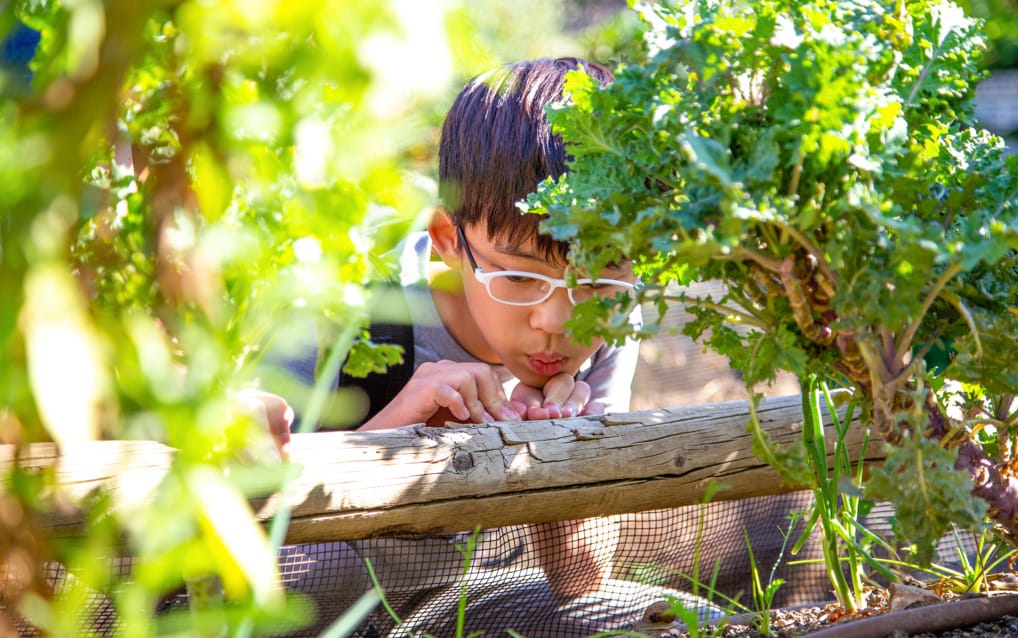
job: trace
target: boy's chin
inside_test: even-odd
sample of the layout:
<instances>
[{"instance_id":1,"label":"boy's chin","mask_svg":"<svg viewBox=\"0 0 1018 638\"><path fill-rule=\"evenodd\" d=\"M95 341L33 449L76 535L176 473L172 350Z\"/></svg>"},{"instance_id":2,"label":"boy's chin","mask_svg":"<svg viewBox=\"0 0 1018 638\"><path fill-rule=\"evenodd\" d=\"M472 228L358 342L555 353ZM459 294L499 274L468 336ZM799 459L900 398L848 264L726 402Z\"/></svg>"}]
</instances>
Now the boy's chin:
<instances>
[{"instance_id":1,"label":"boy's chin","mask_svg":"<svg viewBox=\"0 0 1018 638\"><path fill-rule=\"evenodd\" d=\"M561 374L575 375L577 371L570 369L564 369L554 375L544 375L540 374L528 367L524 367L523 369L517 370L510 368L510 372L523 384L535 388L541 389L548 383L550 379Z\"/></svg>"}]
</instances>

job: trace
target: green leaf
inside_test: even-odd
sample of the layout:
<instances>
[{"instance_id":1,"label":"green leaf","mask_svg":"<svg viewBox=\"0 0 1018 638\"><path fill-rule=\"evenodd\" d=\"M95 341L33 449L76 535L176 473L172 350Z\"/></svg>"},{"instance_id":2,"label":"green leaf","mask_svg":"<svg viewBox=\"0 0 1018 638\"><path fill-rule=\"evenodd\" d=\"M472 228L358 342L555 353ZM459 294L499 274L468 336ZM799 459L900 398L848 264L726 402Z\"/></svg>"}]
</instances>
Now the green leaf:
<instances>
[{"instance_id":1,"label":"green leaf","mask_svg":"<svg viewBox=\"0 0 1018 638\"><path fill-rule=\"evenodd\" d=\"M929 565L939 540L955 525L963 529L977 529L982 526L987 510L986 502L971 499L972 482L967 473L954 469L955 453L944 449L934 441L920 436L910 436L900 446L887 448L887 457L882 465L874 469L865 487L867 497L880 500L887 500L896 503L895 534L914 543L914 553L918 564Z\"/></svg>"},{"instance_id":2,"label":"green leaf","mask_svg":"<svg viewBox=\"0 0 1018 638\"><path fill-rule=\"evenodd\" d=\"M226 592L234 596L250 591L256 601L267 608L282 604L282 590L275 553L263 529L254 519L246 499L215 470L196 466L188 471L187 476L189 491L196 502L200 525L204 530L211 545L218 550L219 566Z\"/></svg>"},{"instance_id":3,"label":"green leaf","mask_svg":"<svg viewBox=\"0 0 1018 638\"><path fill-rule=\"evenodd\" d=\"M679 135L679 143L685 152L687 159L706 174L709 179L724 188L732 186L731 170L726 149L718 142L712 139L686 132Z\"/></svg>"}]
</instances>

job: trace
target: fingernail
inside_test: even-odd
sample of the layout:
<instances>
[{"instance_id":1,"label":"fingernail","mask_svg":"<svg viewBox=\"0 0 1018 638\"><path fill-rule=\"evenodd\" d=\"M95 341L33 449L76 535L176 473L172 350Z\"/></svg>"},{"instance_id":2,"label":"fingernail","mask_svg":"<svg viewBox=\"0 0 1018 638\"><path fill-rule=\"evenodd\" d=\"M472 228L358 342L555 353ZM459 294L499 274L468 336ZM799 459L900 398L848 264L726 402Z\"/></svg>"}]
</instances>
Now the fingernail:
<instances>
[{"instance_id":1,"label":"fingernail","mask_svg":"<svg viewBox=\"0 0 1018 638\"><path fill-rule=\"evenodd\" d=\"M490 414L486 411L485 412L484 410L483 415L484 422L488 423L496 421L496 419Z\"/></svg>"},{"instance_id":2,"label":"fingernail","mask_svg":"<svg viewBox=\"0 0 1018 638\"><path fill-rule=\"evenodd\" d=\"M572 403L567 403L562 406L562 412L563 416L571 417L576 415L578 412L578 406Z\"/></svg>"},{"instance_id":3,"label":"fingernail","mask_svg":"<svg viewBox=\"0 0 1018 638\"><path fill-rule=\"evenodd\" d=\"M521 416L517 412L507 405L502 407L500 412L504 420L521 420Z\"/></svg>"},{"instance_id":4,"label":"fingernail","mask_svg":"<svg viewBox=\"0 0 1018 638\"><path fill-rule=\"evenodd\" d=\"M553 419L557 418L561 418L563 414L561 406L554 402L545 402L544 407L548 414L547 418Z\"/></svg>"}]
</instances>

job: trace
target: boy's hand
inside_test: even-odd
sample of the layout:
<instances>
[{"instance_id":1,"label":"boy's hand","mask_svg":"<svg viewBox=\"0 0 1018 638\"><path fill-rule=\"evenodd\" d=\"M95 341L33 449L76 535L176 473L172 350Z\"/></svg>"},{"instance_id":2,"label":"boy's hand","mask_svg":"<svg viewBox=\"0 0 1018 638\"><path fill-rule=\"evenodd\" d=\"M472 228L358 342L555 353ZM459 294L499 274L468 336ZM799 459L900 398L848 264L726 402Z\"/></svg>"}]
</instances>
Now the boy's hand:
<instances>
[{"instance_id":1,"label":"boy's hand","mask_svg":"<svg viewBox=\"0 0 1018 638\"><path fill-rule=\"evenodd\" d=\"M425 363L418 367L407 384L391 402L369 421L361 426L360 430L384 429L419 423L438 425L450 420L466 423L479 423L510 420L521 420L523 416L514 410L506 398L500 381L491 366L481 363L461 363L444 360L436 362Z\"/></svg>"},{"instance_id":2,"label":"boy's hand","mask_svg":"<svg viewBox=\"0 0 1018 638\"><path fill-rule=\"evenodd\" d=\"M234 404L237 408L249 414L256 420L262 423L271 436L282 459L289 459L289 444L291 439L290 428L294 419L294 412L290 405L280 396L267 392L255 389L244 389L233 395Z\"/></svg>"},{"instance_id":3,"label":"boy's hand","mask_svg":"<svg viewBox=\"0 0 1018 638\"><path fill-rule=\"evenodd\" d=\"M517 385L512 394L511 403L516 410L522 414L526 420L550 419L604 413L604 406L598 402L590 402L591 390L587 382L575 380L570 374L561 373L551 378L543 388L536 388L522 384Z\"/></svg>"}]
</instances>

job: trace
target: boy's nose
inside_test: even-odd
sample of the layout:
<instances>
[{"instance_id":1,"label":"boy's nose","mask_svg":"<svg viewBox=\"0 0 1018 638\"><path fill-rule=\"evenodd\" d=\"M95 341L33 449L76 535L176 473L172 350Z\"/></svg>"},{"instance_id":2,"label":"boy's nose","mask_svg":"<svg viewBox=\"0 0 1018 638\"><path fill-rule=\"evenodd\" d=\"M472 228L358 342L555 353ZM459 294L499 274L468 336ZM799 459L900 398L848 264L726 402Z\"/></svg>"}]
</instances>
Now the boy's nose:
<instances>
[{"instance_id":1,"label":"boy's nose","mask_svg":"<svg viewBox=\"0 0 1018 638\"><path fill-rule=\"evenodd\" d=\"M550 334L565 334L564 323L572 317L573 305L565 288L559 288L547 299L543 302L534 306L530 316L530 327Z\"/></svg>"}]
</instances>

